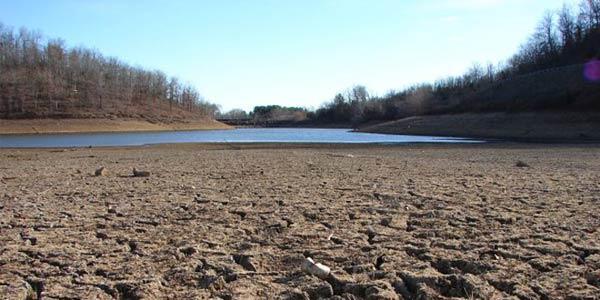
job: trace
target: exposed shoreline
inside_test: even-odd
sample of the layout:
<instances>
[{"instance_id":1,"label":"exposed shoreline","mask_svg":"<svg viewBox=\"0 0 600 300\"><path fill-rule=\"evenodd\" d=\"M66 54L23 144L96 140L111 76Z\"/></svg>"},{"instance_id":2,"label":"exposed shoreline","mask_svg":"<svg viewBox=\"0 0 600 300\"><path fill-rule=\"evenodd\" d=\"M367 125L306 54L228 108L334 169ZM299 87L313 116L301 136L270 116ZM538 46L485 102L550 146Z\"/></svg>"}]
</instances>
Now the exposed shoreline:
<instances>
[{"instance_id":1,"label":"exposed shoreline","mask_svg":"<svg viewBox=\"0 0 600 300\"><path fill-rule=\"evenodd\" d=\"M528 142L568 143L573 142L600 142L600 114L594 113L575 112L573 113L496 113L474 114L438 115L410 117L404 119L376 124L363 127L355 130L359 132L390 134L421 135L483 139L498 139L511 141Z\"/></svg>"},{"instance_id":2,"label":"exposed shoreline","mask_svg":"<svg viewBox=\"0 0 600 300\"><path fill-rule=\"evenodd\" d=\"M233 127L211 119L199 120L184 122L160 123L154 123L141 119L22 119L14 120L0 119L0 135L19 134L40 134L63 133L95 133L118 132L141 132L164 131L206 130L225 129L232 129Z\"/></svg>"}]
</instances>

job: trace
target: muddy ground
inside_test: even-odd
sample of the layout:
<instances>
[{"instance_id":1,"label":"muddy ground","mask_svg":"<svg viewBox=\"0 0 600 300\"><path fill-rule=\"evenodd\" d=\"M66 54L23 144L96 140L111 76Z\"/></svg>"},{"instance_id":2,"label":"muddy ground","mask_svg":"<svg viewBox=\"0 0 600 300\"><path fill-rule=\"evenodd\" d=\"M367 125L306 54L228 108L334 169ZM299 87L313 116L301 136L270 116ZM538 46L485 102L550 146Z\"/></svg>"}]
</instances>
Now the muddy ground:
<instances>
[{"instance_id":1,"label":"muddy ground","mask_svg":"<svg viewBox=\"0 0 600 300\"><path fill-rule=\"evenodd\" d=\"M520 299L599 299L600 291L600 145L554 145L490 144L482 145L346 146L208 145L168 145L136 148L0 150L0 299L274 299L443 299L447 298ZM302 272L301 265L307 256L333 269L331 275L323 279ZM150 177L130 177L133 167L151 172ZM99 166L106 167L104 176L92 175Z\"/></svg>"}]
</instances>

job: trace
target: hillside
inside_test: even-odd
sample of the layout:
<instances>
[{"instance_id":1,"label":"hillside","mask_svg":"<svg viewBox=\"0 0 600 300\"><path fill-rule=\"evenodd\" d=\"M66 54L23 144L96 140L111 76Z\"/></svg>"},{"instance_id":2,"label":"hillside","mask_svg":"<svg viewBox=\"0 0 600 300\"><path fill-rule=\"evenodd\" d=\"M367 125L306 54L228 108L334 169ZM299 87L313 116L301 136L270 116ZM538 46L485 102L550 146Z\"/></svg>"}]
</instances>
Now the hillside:
<instances>
[{"instance_id":1,"label":"hillside","mask_svg":"<svg viewBox=\"0 0 600 300\"><path fill-rule=\"evenodd\" d=\"M530 127L540 128L541 137L546 135L541 124L547 116L556 116L561 114L576 115L582 112L600 112L600 24L600 0L581 1L576 11L566 5L560 11L550 12L541 19L534 32L515 54L502 63L485 65L475 64L462 75L444 78L434 82L417 84L398 91L392 91L383 96L371 96L366 87L360 85L336 95L334 99L317 110L313 119L317 122L328 122L333 123L350 122L359 128L372 124L400 120L396 123L385 123L380 126L368 127L372 131L394 133L418 132L414 129L409 130L401 124L412 124L413 120L427 120L432 123L428 125L419 124L422 134L444 135L448 128L457 128L451 134L470 135L477 132L484 136L520 137ZM472 115L479 114L482 122L469 123L474 126L485 125L484 121L490 119L490 112L495 116L504 115L503 120L515 119L523 126L517 129L511 124L500 134L480 129L466 128L458 130L463 124L448 124L450 120L463 121L466 114L469 120L476 120ZM548 124L547 129L559 129L556 124ZM587 118L583 116L578 119L569 118L565 119L574 121ZM564 127L564 132L570 132L570 128ZM433 128L433 123L443 127ZM578 127L579 123L571 125Z\"/></svg>"},{"instance_id":2,"label":"hillside","mask_svg":"<svg viewBox=\"0 0 600 300\"><path fill-rule=\"evenodd\" d=\"M137 130L140 126L121 126L135 120L144 128L170 128L189 127L189 123L206 124L191 127L209 128L225 126L212 120L218 106L204 100L197 90L192 86L180 83L177 78L169 77L159 70L149 70L139 67L133 67L115 58L106 57L96 51L84 48L69 48L60 40L47 39L37 33L25 30L16 31L0 24L0 118L5 119L0 127L0 133L30 131L32 120L47 119L82 119L89 120L86 131L104 131L103 124L111 124L110 129L122 128L126 130ZM81 121L64 122L65 128L56 128L49 131L74 131L81 127ZM23 130L15 128L25 123ZM47 125L52 127L53 121L47 121ZM44 126L40 126L40 132L45 132ZM44 123L36 120L35 124L40 125ZM5 120L29 120L29 121L7 121ZM75 123L80 124L73 127L68 126ZM94 125L101 126L95 130Z\"/></svg>"}]
</instances>

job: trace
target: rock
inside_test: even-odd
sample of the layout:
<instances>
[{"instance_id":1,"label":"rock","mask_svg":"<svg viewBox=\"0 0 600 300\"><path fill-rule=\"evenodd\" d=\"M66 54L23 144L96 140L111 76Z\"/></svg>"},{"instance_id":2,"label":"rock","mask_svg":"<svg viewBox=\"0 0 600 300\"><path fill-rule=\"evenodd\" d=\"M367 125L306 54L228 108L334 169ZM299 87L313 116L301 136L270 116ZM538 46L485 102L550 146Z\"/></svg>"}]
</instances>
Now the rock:
<instances>
[{"instance_id":1,"label":"rock","mask_svg":"<svg viewBox=\"0 0 600 300\"><path fill-rule=\"evenodd\" d=\"M235 254L232 257L235 262L236 263L242 266L245 270L253 272L257 272L257 269L251 257L247 255Z\"/></svg>"},{"instance_id":2,"label":"rock","mask_svg":"<svg viewBox=\"0 0 600 300\"><path fill-rule=\"evenodd\" d=\"M302 264L302 269L305 273L309 274L314 275L322 279L325 279L329 277L331 271L329 267L326 266L319 263L315 263L309 256Z\"/></svg>"},{"instance_id":3,"label":"rock","mask_svg":"<svg viewBox=\"0 0 600 300\"><path fill-rule=\"evenodd\" d=\"M108 175L108 171L105 167L102 167L98 168L95 172L95 176L106 176Z\"/></svg>"},{"instance_id":4,"label":"rock","mask_svg":"<svg viewBox=\"0 0 600 300\"><path fill-rule=\"evenodd\" d=\"M148 177L150 176L150 172L148 171L137 170L136 168L133 168L133 176L136 177Z\"/></svg>"},{"instance_id":5,"label":"rock","mask_svg":"<svg viewBox=\"0 0 600 300\"><path fill-rule=\"evenodd\" d=\"M103 239L107 239L108 237L108 235L106 233L102 232L97 232L96 234L96 238Z\"/></svg>"},{"instance_id":6,"label":"rock","mask_svg":"<svg viewBox=\"0 0 600 300\"><path fill-rule=\"evenodd\" d=\"M383 226L388 226L388 227L392 224L393 218L391 217L387 217L382 219L381 218L380 224Z\"/></svg>"},{"instance_id":7,"label":"rock","mask_svg":"<svg viewBox=\"0 0 600 300\"><path fill-rule=\"evenodd\" d=\"M526 168L531 167L528 164L520 160L518 162L517 160L516 167L522 168Z\"/></svg>"},{"instance_id":8,"label":"rock","mask_svg":"<svg viewBox=\"0 0 600 300\"><path fill-rule=\"evenodd\" d=\"M198 252L196 248L192 246L187 246L189 247L184 247L179 249L179 251L187 256L190 256Z\"/></svg>"}]
</instances>

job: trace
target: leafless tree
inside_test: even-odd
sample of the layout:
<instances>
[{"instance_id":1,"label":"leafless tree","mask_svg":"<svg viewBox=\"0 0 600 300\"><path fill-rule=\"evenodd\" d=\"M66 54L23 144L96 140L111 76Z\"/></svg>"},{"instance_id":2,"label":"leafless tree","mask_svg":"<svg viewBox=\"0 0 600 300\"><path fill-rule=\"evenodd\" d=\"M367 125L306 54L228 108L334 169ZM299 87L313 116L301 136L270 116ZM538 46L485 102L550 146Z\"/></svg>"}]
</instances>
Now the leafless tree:
<instances>
[{"instance_id":1,"label":"leafless tree","mask_svg":"<svg viewBox=\"0 0 600 300\"><path fill-rule=\"evenodd\" d=\"M164 73L130 66L114 58L107 58L95 51L84 48L67 48L62 40L51 39L44 43L41 34L21 28L17 31L0 24L0 107L0 113L5 117L14 117L67 115L109 112L120 113L127 111L142 110L159 113L165 104L171 112L174 106L192 113L212 115L217 107L203 99L195 88L188 84L183 86L176 78L168 79Z\"/></svg>"}]
</instances>

